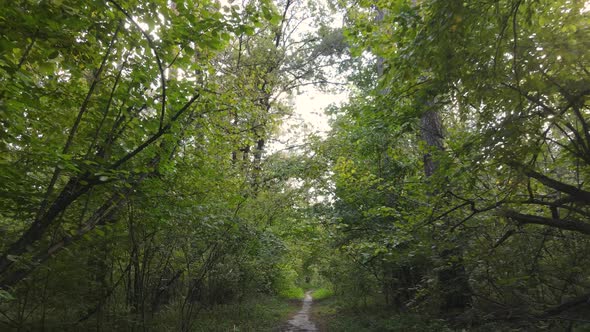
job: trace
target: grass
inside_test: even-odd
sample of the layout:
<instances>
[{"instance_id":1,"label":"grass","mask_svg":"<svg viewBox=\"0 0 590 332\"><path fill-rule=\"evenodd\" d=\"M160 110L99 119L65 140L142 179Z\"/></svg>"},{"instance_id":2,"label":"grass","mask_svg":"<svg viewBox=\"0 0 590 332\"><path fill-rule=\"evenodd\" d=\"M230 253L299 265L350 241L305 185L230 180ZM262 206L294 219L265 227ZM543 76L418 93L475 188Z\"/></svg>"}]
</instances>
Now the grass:
<instances>
[{"instance_id":1,"label":"grass","mask_svg":"<svg viewBox=\"0 0 590 332\"><path fill-rule=\"evenodd\" d=\"M235 304L233 305L216 306L212 310L204 312L200 314L194 327L193 331L269 331L281 325L297 308L282 299L274 297L260 297L243 303L239 306Z\"/></svg>"},{"instance_id":2,"label":"grass","mask_svg":"<svg viewBox=\"0 0 590 332\"><path fill-rule=\"evenodd\" d=\"M189 331L226 332L238 332L277 331L280 326L286 322L293 313L299 310L300 304L288 301L281 297L264 295L259 294L248 299L239 304L238 303L219 305L214 306L208 309L201 310L194 319ZM180 317L174 314L167 317L154 321L151 327L153 331L178 331L179 321Z\"/></svg>"}]
</instances>

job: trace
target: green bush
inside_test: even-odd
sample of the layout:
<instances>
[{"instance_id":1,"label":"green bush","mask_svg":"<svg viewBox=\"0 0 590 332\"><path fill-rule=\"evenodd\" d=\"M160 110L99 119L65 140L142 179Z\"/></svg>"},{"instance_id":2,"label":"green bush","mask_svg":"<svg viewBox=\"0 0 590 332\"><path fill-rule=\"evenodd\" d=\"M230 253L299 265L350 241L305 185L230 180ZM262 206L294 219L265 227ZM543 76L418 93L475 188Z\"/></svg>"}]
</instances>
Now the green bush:
<instances>
[{"instance_id":1,"label":"green bush","mask_svg":"<svg viewBox=\"0 0 590 332\"><path fill-rule=\"evenodd\" d=\"M290 286L290 287L283 289L279 291L279 296L280 296L287 299L303 299L304 297L304 291L302 288L295 286Z\"/></svg>"},{"instance_id":2,"label":"green bush","mask_svg":"<svg viewBox=\"0 0 590 332\"><path fill-rule=\"evenodd\" d=\"M297 273L293 267L287 264L284 264L279 266L277 270L278 274L274 278L272 287L278 295L284 298L291 299L303 299L304 295L304 291L301 287L297 286L296 282L298 277Z\"/></svg>"},{"instance_id":3,"label":"green bush","mask_svg":"<svg viewBox=\"0 0 590 332\"><path fill-rule=\"evenodd\" d=\"M314 300L322 300L330 297L334 295L334 291L330 288L327 288L323 287L313 291L312 296Z\"/></svg>"}]
</instances>

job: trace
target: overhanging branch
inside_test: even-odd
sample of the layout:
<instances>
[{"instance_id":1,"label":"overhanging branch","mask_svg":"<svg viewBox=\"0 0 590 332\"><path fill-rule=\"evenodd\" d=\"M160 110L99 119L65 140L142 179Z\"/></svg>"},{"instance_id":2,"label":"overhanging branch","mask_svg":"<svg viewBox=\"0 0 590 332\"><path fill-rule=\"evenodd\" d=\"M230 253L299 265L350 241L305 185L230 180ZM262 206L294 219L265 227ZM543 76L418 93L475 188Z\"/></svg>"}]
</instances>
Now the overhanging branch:
<instances>
[{"instance_id":1,"label":"overhanging branch","mask_svg":"<svg viewBox=\"0 0 590 332\"><path fill-rule=\"evenodd\" d=\"M560 229L578 232L586 235L590 235L590 224L576 220L570 219L555 219L532 215L524 214L518 212L514 210L505 210L499 213L501 215L517 222L521 224L535 224L548 226Z\"/></svg>"},{"instance_id":2,"label":"overhanging branch","mask_svg":"<svg viewBox=\"0 0 590 332\"><path fill-rule=\"evenodd\" d=\"M515 168L520 170L526 175L537 180L546 186L567 194L571 195L572 199L581 202L586 203L590 203L590 192L580 189L572 185L564 183L560 181L551 178L532 169L531 168L516 162L509 162L508 165Z\"/></svg>"}]
</instances>

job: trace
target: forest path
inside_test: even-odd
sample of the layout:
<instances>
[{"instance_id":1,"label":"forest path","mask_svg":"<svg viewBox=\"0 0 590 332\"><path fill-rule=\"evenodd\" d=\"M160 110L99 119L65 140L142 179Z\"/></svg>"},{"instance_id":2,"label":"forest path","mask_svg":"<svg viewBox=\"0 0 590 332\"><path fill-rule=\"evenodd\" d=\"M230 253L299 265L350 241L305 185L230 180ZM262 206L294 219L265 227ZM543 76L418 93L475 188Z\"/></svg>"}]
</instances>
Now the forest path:
<instances>
[{"instance_id":1,"label":"forest path","mask_svg":"<svg viewBox=\"0 0 590 332\"><path fill-rule=\"evenodd\" d=\"M314 332L318 331L316 326L310 319L310 313L313 300L311 295L312 291L307 291L304 296L302 308L294 317L289 320L281 330L281 331L286 332Z\"/></svg>"}]
</instances>

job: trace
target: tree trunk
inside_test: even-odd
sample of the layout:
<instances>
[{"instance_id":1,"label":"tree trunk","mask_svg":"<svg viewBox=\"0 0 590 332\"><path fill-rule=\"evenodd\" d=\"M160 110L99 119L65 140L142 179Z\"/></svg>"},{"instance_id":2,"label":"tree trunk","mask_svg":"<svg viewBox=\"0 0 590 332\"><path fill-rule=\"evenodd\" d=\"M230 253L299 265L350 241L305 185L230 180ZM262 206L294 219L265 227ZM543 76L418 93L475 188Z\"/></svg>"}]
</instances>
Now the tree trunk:
<instances>
[{"instance_id":1,"label":"tree trunk","mask_svg":"<svg viewBox=\"0 0 590 332\"><path fill-rule=\"evenodd\" d=\"M426 177L432 176L439 166L437 161L432 156L433 151L443 151L443 140L444 136L442 126L442 122L439 113L434 110L428 110L421 116L421 135L426 144L428 150L424 155L424 170Z\"/></svg>"},{"instance_id":2,"label":"tree trunk","mask_svg":"<svg viewBox=\"0 0 590 332\"><path fill-rule=\"evenodd\" d=\"M439 270L438 275L439 283L443 298L441 312L445 313L462 312L470 306L472 292L463 263L463 250L459 244L453 243L453 249L443 250L439 255L445 265ZM426 178L430 177L439 170L439 164L433 156L433 152L444 150L443 143L444 136L442 122L440 115L436 110L429 109L423 113L421 120L421 135L426 144L427 151L424 155L424 171Z\"/></svg>"}]
</instances>

